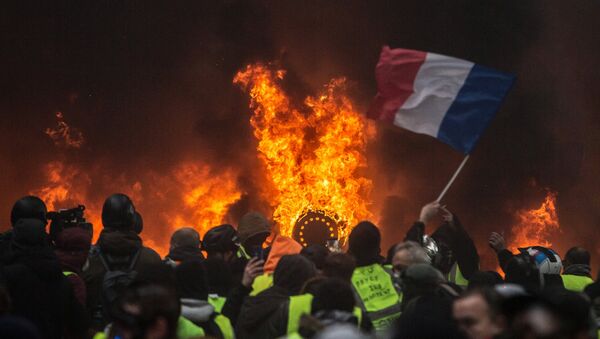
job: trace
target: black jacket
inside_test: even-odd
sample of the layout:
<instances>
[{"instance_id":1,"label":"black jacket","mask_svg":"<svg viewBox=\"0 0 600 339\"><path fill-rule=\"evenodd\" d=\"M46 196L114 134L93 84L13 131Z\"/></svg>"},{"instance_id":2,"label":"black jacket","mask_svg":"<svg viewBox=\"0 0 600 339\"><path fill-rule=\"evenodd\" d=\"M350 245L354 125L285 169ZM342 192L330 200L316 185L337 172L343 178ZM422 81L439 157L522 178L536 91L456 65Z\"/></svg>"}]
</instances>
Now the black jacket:
<instances>
[{"instance_id":1,"label":"black jacket","mask_svg":"<svg viewBox=\"0 0 600 339\"><path fill-rule=\"evenodd\" d=\"M161 263L161 258L155 251L142 245L142 240L137 234L132 231L103 230L95 247L92 249L88 258L88 262L83 269L82 276L86 284L87 292L87 306L90 317L99 312L98 305L100 305L102 292L102 284L106 270L100 258L100 254L118 259L123 261L132 260L138 250L140 251L137 261L133 269L136 271L145 265L157 264ZM101 330L105 324L99 323L92 324L97 330ZM126 269L130 265L127 263L122 264L127 267L111 267L111 269Z\"/></svg>"},{"instance_id":2,"label":"black jacket","mask_svg":"<svg viewBox=\"0 0 600 339\"><path fill-rule=\"evenodd\" d=\"M287 289L277 286L273 286L255 296L246 298L243 304L236 326L236 337L240 339L249 338L277 338L286 334L287 330L287 319L283 319L279 310L282 304L289 300L290 293Z\"/></svg>"},{"instance_id":3,"label":"black jacket","mask_svg":"<svg viewBox=\"0 0 600 339\"><path fill-rule=\"evenodd\" d=\"M479 256L477 250L473 241L460 222L455 214L452 225L446 222L441 225L431 236L438 242L443 241L449 246L453 253L462 274L468 281L472 275L479 270ZM411 240L416 242L422 244L423 235L425 234L425 225L421 222L415 222L406 235L405 240Z\"/></svg>"},{"instance_id":4,"label":"black jacket","mask_svg":"<svg viewBox=\"0 0 600 339\"><path fill-rule=\"evenodd\" d=\"M84 338L87 327L87 319L82 307L78 302L69 283L62 273L60 264L54 253L50 247L41 221L33 219L22 219L14 226L10 249L10 256L0 270L0 280L10 293L12 314L30 320L46 338Z\"/></svg>"},{"instance_id":5,"label":"black jacket","mask_svg":"<svg viewBox=\"0 0 600 339\"><path fill-rule=\"evenodd\" d=\"M234 327L236 326L238 317L240 313L245 300L249 295L253 289L243 286L240 282L237 287L233 288L227 296L226 301L222 308L221 313L229 319Z\"/></svg>"}]
</instances>

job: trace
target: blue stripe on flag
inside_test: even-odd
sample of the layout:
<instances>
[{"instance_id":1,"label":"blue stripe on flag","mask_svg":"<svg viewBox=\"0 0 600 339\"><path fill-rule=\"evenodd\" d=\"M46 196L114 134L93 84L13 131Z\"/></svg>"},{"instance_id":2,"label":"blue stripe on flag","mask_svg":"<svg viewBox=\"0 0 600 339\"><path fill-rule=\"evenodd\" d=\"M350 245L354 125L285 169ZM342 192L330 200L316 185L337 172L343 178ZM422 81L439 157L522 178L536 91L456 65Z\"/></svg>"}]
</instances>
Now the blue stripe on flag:
<instances>
[{"instance_id":1,"label":"blue stripe on flag","mask_svg":"<svg viewBox=\"0 0 600 339\"><path fill-rule=\"evenodd\" d=\"M446 113L438 131L437 138L465 154L469 154L472 150L485 129L492 119L515 79L514 75L498 71L475 64L471 70L456 98Z\"/></svg>"}]
</instances>

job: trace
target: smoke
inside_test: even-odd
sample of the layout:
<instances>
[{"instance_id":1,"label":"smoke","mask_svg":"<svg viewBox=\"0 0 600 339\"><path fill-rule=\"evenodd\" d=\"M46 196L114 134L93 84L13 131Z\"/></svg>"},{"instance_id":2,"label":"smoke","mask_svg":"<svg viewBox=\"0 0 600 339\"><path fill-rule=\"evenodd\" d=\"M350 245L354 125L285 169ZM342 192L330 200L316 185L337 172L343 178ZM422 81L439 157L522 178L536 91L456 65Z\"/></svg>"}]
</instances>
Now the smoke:
<instances>
[{"instance_id":1,"label":"smoke","mask_svg":"<svg viewBox=\"0 0 600 339\"><path fill-rule=\"evenodd\" d=\"M406 2L372 1L323 2L319 1L227 1L219 2L198 1L178 4L151 2L96 3L53 1L40 4L13 1L1 15L6 28L1 32L3 45L0 108L3 112L0 132L0 215L7 216L14 200L45 183L45 164L58 160L75 167L91 179L86 196L98 204L114 190L135 192L133 185L140 181L143 191L151 191L153 179L171 175L179 163L193 161L210 165L212 177L228 171L234 174L241 199L230 208L229 221L234 222L247 210L273 211L262 195L266 181L249 122L248 97L231 83L234 74L248 63L275 60L288 70L286 91L299 99L316 92L333 77L347 76L355 106L365 112L375 92L374 68L382 44L447 54L518 74L516 86L476 148L471 159L444 202L459 215L489 263L493 261L484 241L491 230L509 232L517 210L539 206L547 187L557 192L562 233L553 241L562 252L574 244L598 250L595 228L600 224L599 172L598 139L600 99L595 90L600 71L595 65L600 56L599 24L594 15L600 8L598 1L587 0L572 4L555 1L444 1L426 0ZM384 230L385 246L401 239L423 204L436 198L462 157L436 140L379 124L377 136L368 147L369 176L374 180L372 212ZM43 131L56 126L55 113L61 111L68 123L84 134L85 142L77 149L58 148ZM138 196L150 211L144 211L146 228L169 229L152 219L162 213L161 200L153 193Z\"/></svg>"}]
</instances>

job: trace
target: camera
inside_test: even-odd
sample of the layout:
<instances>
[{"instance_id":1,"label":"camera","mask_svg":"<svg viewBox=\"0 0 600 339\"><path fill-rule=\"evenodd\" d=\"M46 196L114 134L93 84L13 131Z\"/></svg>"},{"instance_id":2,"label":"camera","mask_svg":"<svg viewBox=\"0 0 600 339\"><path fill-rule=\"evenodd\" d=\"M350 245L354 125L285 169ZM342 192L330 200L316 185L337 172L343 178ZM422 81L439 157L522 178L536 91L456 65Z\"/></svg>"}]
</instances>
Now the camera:
<instances>
[{"instance_id":1,"label":"camera","mask_svg":"<svg viewBox=\"0 0 600 339\"><path fill-rule=\"evenodd\" d=\"M93 225L86 220L84 216L85 206L83 205L77 205L79 206L69 209L61 209L57 211L52 211L47 213L47 219L51 221L50 226L50 237L53 241L58 234L67 228L76 227L83 228L93 234Z\"/></svg>"}]
</instances>

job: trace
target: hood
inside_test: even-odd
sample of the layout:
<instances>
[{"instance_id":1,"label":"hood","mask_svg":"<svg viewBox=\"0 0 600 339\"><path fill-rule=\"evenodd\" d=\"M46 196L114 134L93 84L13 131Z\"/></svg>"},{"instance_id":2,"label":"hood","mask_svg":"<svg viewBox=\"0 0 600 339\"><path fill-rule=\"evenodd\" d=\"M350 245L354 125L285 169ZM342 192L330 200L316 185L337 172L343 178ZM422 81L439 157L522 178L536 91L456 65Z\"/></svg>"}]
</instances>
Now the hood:
<instances>
[{"instance_id":1,"label":"hood","mask_svg":"<svg viewBox=\"0 0 600 339\"><path fill-rule=\"evenodd\" d=\"M140 248L142 247L142 240L136 233L130 230L125 230L107 229L105 228L101 233L97 243L102 252L117 256L128 256L133 254Z\"/></svg>"},{"instance_id":2,"label":"hood","mask_svg":"<svg viewBox=\"0 0 600 339\"><path fill-rule=\"evenodd\" d=\"M205 259L199 247L178 246L171 249L167 257L174 261L179 262L190 259Z\"/></svg>"},{"instance_id":3,"label":"hood","mask_svg":"<svg viewBox=\"0 0 600 339\"><path fill-rule=\"evenodd\" d=\"M284 255L288 255L299 254L303 247L297 242L291 238L278 235L275 238L273 242L267 259L263 268L265 273L273 273L279 261Z\"/></svg>"},{"instance_id":4,"label":"hood","mask_svg":"<svg viewBox=\"0 0 600 339\"><path fill-rule=\"evenodd\" d=\"M55 253L63 269L79 273L82 267L86 262L91 245L92 238L92 234L88 231L80 227L71 227L64 230L57 235L55 242Z\"/></svg>"},{"instance_id":5,"label":"hood","mask_svg":"<svg viewBox=\"0 0 600 339\"><path fill-rule=\"evenodd\" d=\"M380 232L376 226L370 222L366 221L362 221L353 228L348 239L348 253L355 257L357 267L366 266L376 263L380 263L382 262L380 254L381 238Z\"/></svg>"},{"instance_id":6,"label":"hood","mask_svg":"<svg viewBox=\"0 0 600 339\"><path fill-rule=\"evenodd\" d=\"M573 264L566 267L565 266L564 270L563 274L569 275L584 276L591 277L591 269L589 265L581 264Z\"/></svg>"},{"instance_id":7,"label":"hood","mask_svg":"<svg viewBox=\"0 0 600 339\"><path fill-rule=\"evenodd\" d=\"M57 235L54 243L56 248L66 251L84 251L86 252L90 250L92 239L92 234L87 230L83 228L79 227L71 227L63 230Z\"/></svg>"},{"instance_id":8,"label":"hood","mask_svg":"<svg viewBox=\"0 0 600 339\"><path fill-rule=\"evenodd\" d=\"M181 298L181 316L195 323L200 323L208 321L214 312L214 307L206 301L197 299Z\"/></svg>"},{"instance_id":9,"label":"hood","mask_svg":"<svg viewBox=\"0 0 600 339\"><path fill-rule=\"evenodd\" d=\"M289 300L290 294L286 289L277 286L273 286L255 296L246 298L246 299L242 308L243 311L238 319L238 326L251 334L257 327L261 325L272 315L279 310L281 304Z\"/></svg>"},{"instance_id":10,"label":"hood","mask_svg":"<svg viewBox=\"0 0 600 339\"><path fill-rule=\"evenodd\" d=\"M257 212L250 212L241 217L239 222L237 231L241 243L243 243L250 238L258 234L271 232L271 223L261 214Z\"/></svg>"},{"instance_id":11,"label":"hood","mask_svg":"<svg viewBox=\"0 0 600 339\"><path fill-rule=\"evenodd\" d=\"M50 280L58 278L62 275L59 263L47 240L48 238L42 221L35 219L20 219L13 229L13 235L10 246L10 259L8 264L18 264L26 266L30 269L43 280Z\"/></svg>"},{"instance_id":12,"label":"hood","mask_svg":"<svg viewBox=\"0 0 600 339\"><path fill-rule=\"evenodd\" d=\"M286 255L281 258L273 274L273 284L276 286L281 287L286 289L290 295L295 295L299 293L306 281L316 275L316 269L313 263L303 256L298 254L296 255Z\"/></svg>"}]
</instances>

